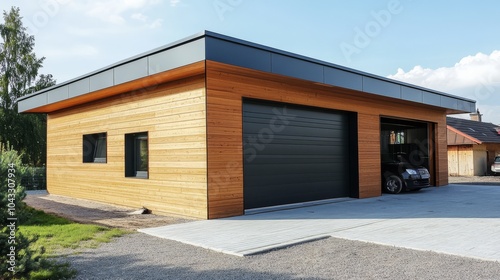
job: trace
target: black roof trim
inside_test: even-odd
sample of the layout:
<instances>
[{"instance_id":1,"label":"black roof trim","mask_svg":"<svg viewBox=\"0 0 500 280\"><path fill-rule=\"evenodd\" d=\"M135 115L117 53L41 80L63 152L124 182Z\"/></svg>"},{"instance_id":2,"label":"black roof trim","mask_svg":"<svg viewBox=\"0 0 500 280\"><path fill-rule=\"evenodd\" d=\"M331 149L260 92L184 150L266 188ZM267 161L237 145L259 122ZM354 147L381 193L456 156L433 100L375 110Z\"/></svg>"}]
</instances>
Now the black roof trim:
<instances>
[{"instance_id":1,"label":"black roof trim","mask_svg":"<svg viewBox=\"0 0 500 280\"><path fill-rule=\"evenodd\" d=\"M19 98L19 112L28 111L35 108L58 102L95 91L200 61L211 60L219 62L310 81L322 84L350 89L376 95L429 105L446 109L448 113L462 113L475 111L475 100L460 97L383 77L312 58L273 48L220 34L208 31L202 32L115 63L46 89L41 90L32 94Z\"/></svg>"}]
</instances>

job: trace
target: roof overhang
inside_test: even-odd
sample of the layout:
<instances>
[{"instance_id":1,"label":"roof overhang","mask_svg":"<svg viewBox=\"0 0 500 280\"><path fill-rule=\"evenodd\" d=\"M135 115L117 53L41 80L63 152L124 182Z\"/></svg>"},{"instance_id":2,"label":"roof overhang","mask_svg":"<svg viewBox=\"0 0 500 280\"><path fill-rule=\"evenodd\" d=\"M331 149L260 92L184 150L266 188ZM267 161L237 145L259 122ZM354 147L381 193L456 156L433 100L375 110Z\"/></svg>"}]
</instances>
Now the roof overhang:
<instances>
[{"instance_id":1,"label":"roof overhang","mask_svg":"<svg viewBox=\"0 0 500 280\"><path fill-rule=\"evenodd\" d=\"M476 112L476 101L363 72L326 62L272 48L211 32L206 31L201 33L119 62L82 76L23 97L19 99L18 108L19 112L47 113L67 107L73 106L101 97L97 94L115 87L126 89L131 82L143 79L146 84L164 82L162 73L175 69L182 68L205 60L209 60L266 72L305 80L320 84L344 88L375 95L442 108L447 114Z\"/></svg>"}]
</instances>

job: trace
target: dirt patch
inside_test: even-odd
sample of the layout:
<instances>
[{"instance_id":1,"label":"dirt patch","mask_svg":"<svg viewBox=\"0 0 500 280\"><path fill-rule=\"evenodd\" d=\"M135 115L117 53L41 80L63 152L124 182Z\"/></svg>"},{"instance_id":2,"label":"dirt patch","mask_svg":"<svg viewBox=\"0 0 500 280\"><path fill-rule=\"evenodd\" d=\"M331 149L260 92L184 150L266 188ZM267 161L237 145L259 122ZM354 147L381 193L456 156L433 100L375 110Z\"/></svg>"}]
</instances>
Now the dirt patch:
<instances>
[{"instance_id":1,"label":"dirt patch","mask_svg":"<svg viewBox=\"0 0 500 280\"><path fill-rule=\"evenodd\" d=\"M89 223L131 230L136 230L140 228L156 227L171 224L187 222L192 220L183 218L168 216L163 216L151 214L129 214L139 209L118 206L81 199L77 199L63 196L53 195L38 191L36 192L29 192L24 201L30 206L36 209L81 223Z\"/></svg>"}]
</instances>

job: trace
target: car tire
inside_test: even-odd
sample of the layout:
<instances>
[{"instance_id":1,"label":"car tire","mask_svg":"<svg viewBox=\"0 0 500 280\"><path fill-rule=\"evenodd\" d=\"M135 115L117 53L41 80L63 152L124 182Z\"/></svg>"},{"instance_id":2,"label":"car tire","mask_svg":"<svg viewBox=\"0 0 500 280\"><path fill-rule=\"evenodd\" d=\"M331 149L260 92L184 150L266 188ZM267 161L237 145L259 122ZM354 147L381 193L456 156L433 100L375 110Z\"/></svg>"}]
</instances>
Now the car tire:
<instances>
[{"instance_id":1,"label":"car tire","mask_svg":"<svg viewBox=\"0 0 500 280\"><path fill-rule=\"evenodd\" d=\"M388 175L390 176L386 177L384 185L384 191L391 194L397 194L401 192L403 188L403 183L401 179L396 175Z\"/></svg>"}]
</instances>

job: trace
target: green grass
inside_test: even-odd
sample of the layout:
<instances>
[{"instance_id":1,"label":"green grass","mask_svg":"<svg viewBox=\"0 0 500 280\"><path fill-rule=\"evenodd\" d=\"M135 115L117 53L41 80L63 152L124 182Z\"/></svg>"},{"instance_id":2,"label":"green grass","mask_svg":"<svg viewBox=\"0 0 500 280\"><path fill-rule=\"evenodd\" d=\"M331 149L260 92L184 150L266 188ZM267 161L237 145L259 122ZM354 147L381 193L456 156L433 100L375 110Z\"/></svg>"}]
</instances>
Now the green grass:
<instances>
[{"instance_id":1,"label":"green grass","mask_svg":"<svg viewBox=\"0 0 500 280\"><path fill-rule=\"evenodd\" d=\"M72 279L76 274L76 270L70 267L69 263L62 263L52 258L52 257L76 253L82 248L92 248L97 246L102 243L111 241L113 237L117 237L127 233L125 230L110 228L91 224L81 224L28 207L23 210L22 219L18 220L20 225L18 229L19 233L30 241L29 246L32 256L30 259L33 266L29 271L23 272L18 277L17 275L12 279L26 279L35 280L58 279Z\"/></svg>"},{"instance_id":2,"label":"green grass","mask_svg":"<svg viewBox=\"0 0 500 280\"><path fill-rule=\"evenodd\" d=\"M53 255L63 249L67 249L92 248L97 247L100 243L109 242L114 237L122 236L126 231L119 229L111 228L90 224L81 224L53 215L47 214L41 211L29 208L27 216L25 221L20 224L19 231L28 238L38 236L38 240L30 245L35 249L42 247L49 256Z\"/></svg>"}]
</instances>

